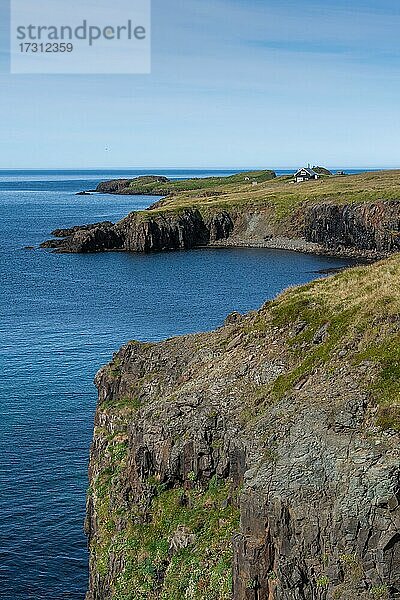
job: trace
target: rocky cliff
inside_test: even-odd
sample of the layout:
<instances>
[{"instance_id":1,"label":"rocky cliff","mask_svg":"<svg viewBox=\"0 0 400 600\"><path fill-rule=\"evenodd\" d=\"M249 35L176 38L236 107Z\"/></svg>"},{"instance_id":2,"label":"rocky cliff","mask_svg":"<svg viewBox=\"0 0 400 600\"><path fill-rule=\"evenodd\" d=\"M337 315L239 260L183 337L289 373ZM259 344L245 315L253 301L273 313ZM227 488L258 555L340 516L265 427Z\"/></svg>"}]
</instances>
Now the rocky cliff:
<instances>
[{"instance_id":1,"label":"rocky cliff","mask_svg":"<svg viewBox=\"0 0 400 600\"><path fill-rule=\"evenodd\" d=\"M163 195L148 210L131 214L117 223L100 223L63 230L54 230L56 238L42 244L59 252L91 252L111 250L145 251L179 249L210 245L254 246L296 249L313 252L349 253L380 257L400 250L400 171L386 171L356 174L345 177L322 176L317 180L296 185L290 176L277 177L273 171L256 171L223 177L213 177L171 181L161 176L145 176L130 180L118 180L101 183L96 190L105 193Z\"/></svg>"},{"instance_id":2,"label":"rocky cliff","mask_svg":"<svg viewBox=\"0 0 400 600\"><path fill-rule=\"evenodd\" d=\"M198 209L185 209L178 211L162 211L131 213L118 223L102 223L75 227L69 230L55 230L52 235L57 235L57 239L50 240L42 244L42 248L55 248L58 252L73 253L95 252L110 250L122 250L134 252L144 252L186 249L213 244L221 239L228 238L233 229L233 223L229 214L225 211L215 211L206 216L202 215ZM64 231L65 237L61 236Z\"/></svg>"},{"instance_id":3,"label":"rocky cliff","mask_svg":"<svg viewBox=\"0 0 400 600\"><path fill-rule=\"evenodd\" d=\"M363 600L400 598L400 474L399 451L400 413L400 302L400 257L396 256L381 263L351 270L288 292L249 315L232 314L218 331L169 340L156 344L129 342L96 376L99 397L90 462L86 525L90 550L90 585L86 600L224 600Z\"/></svg>"},{"instance_id":4,"label":"rocky cliff","mask_svg":"<svg viewBox=\"0 0 400 600\"><path fill-rule=\"evenodd\" d=\"M272 207L254 207L250 206L225 208L200 206L199 208L157 209L131 214L116 224L102 223L65 230L57 230L52 233L60 238L64 232L65 238L47 241L41 246L54 248L59 252L92 252L110 250L120 250L143 252L190 248L211 245L279 247L315 252L352 253L376 255L381 256L400 250L400 201L382 201L346 205L327 202L317 204L309 203L298 208L286 217L278 219Z\"/></svg>"},{"instance_id":5,"label":"rocky cliff","mask_svg":"<svg viewBox=\"0 0 400 600\"><path fill-rule=\"evenodd\" d=\"M381 252L389 252L400 251L400 202L396 201L374 203L364 203L352 205L343 205L324 203L310 207L305 213L304 236L310 241L332 248L357 248L363 250L371 250Z\"/></svg>"}]
</instances>

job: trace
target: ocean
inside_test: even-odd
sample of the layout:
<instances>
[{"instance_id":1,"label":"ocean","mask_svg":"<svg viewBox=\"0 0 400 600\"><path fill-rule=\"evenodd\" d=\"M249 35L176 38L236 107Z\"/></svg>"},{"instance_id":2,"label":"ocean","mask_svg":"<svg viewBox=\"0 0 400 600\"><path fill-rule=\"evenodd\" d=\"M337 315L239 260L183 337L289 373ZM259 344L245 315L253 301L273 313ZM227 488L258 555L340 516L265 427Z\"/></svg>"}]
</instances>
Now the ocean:
<instances>
[{"instance_id":1,"label":"ocean","mask_svg":"<svg viewBox=\"0 0 400 600\"><path fill-rule=\"evenodd\" d=\"M53 228L106 220L116 221L130 211L148 207L156 198L120 196L75 196L76 192L95 187L101 180L147 174L143 171L4 171L0 172L0 241L2 298L0 316L1 349L0 434L0 598L4 600L83 600L88 576L86 541L83 530L88 459L97 393L92 383L95 372L125 342L131 339L152 340L218 327L230 311L245 312L256 308L288 286L303 283L320 276L318 270L350 264L346 260L266 249L213 249L145 255L121 253L81 255L57 255L45 250L27 250L48 238ZM183 171L163 171L155 173L179 178L231 172Z\"/></svg>"}]
</instances>

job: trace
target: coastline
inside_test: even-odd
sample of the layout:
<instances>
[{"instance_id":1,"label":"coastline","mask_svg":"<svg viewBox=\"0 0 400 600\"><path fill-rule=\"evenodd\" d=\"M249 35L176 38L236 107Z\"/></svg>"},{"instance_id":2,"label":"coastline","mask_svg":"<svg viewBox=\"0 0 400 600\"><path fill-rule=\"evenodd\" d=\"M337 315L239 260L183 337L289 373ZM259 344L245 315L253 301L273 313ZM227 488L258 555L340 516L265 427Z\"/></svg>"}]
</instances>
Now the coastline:
<instances>
[{"instance_id":1,"label":"coastline","mask_svg":"<svg viewBox=\"0 0 400 600\"><path fill-rule=\"evenodd\" d=\"M165 248L161 250L151 250L145 253L174 252L178 251L183 252L189 249L205 250L210 249L227 249L231 248L283 250L291 252L303 253L318 256L325 256L335 258L346 258L359 259L360 261L371 262L379 261L390 257L395 252L378 252L371 250L362 250L354 248L335 248L328 249L319 244L309 242L303 238L289 238L278 236L262 241L252 241L236 239L227 239L215 241L209 244L203 245L195 245L190 248ZM69 248L63 249L63 239L54 238L40 244L40 248L45 249L49 249L58 254L81 253L79 252L71 252ZM86 253L95 253L100 252L109 253L128 252L128 250L121 248L103 248L98 250L89 251ZM30 249L35 249L35 247L30 247Z\"/></svg>"},{"instance_id":2,"label":"coastline","mask_svg":"<svg viewBox=\"0 0 400 600\"><path fill-rule=\"evenodd\" d=\"M175 256L165 256L164 258L150 257L146 260L139 257L115 257L115 262L123 264L146 264L148 269L152 272L152 265L157 264L168 265L168 269L172 268L172 272L174 272L172 265L177 262L187 263L188 262L195 261L191 263L198 266L192 269L198 277L198 268L203 269L200 265L214 264L215 257L217 257L216 265L232 264L233 270L230 277L236 278L234 270L235 264L237 265L235 256L240 255L245 258L240 258L241 264L256 260L260 262L257 252L232 252L233 261L230 260L230 252L222 252L220 257L218 252L212 252L210 257L201 251L204 249L214 249L219 250L239 248L257 248L262 249L267 248L280 250L284 250L284 253L277 253L278 260L282 256L288 265L289 270L296 274L296 265L298 260L299 262L312 260L311 256L331 256L336 258L341 257L344 259L347 257L354 258L361 261L376 260L383 256L375 252L348 248L338 248L334 249L309 241L304 237L297 234L302 231L304 212L297 212L297 219L290 221L288 220L281 226L282 221L278 221L272 217L275 216L265 208L248 206L244 209L242 206L230 207L230 210L224 210L222 205L215 207L212 206L202 207L196 213L195 209L180 208L175 210L172 206L161 207L156 210L150 210L138 209L139 212L132 213L118 222L119 215L115 217L108 213L105 207L109 206L112 207L114 203L118 202L118 198L108 197L101 199L98 197L93 199L87 198L83 198L75 201L83 208L80 212L81 217L86 218L88 214L95 215L93 221L97 218L108 218L112 220L95 223L84 227L80 226L73 227L71 226L67 229L58 230L56 235L64 235L71 236L71 242L74 237L75 250L83 251L83 253L102 252L116 253L121 252L127 253L132 252L144 252L149 253L173 250L180 250L180 253L175 252ZM338 239L337 229L346 218L346 231L356 234L354 238L356 243L361 243L366 240L370 240L374 244L376 239L379 244L386 243L387 237L385 237L388 230L387 225L380 227L380 223L385 223L386 213L384 212L394 205L383 202L373 205L375 208L371 211L371 203L365 203L358 206L356 214L350 205L345 205L343 212L339 211L334 219L331 214L328 219L324 220L325 225L321 227L321 231L326 231L326 224L330 227L329 232L335 232L334 240ZM31 257L35 260L38 259L47 262L57 269L57 264L59 264L61 269L69 265L74 265L74 270L77 266L81 275L79 279L83 281L90 279L85 285L91 285L92 292L91 296L95 298L99 292L107 295L108 284L114 289L120 289L123 296L123 292L130 284L132 296L136 294L135 286L137 282L118 279L113 271L110 271L110 282L107 282L107 274L102 275L102 280L101 290L96 288L98 285L98 281L96 278L96 269L103 272L105 265L114 264L114 258L110 256L106 257L102 260L100 256L92 258L90 257L87 258L83 257L76 260L73 258L64 260L48 253L38 253ZM212 355L210 358L214 358L216 363L216 368L215 375L218 389L223 388L227 383L229 386L229 372L225 378L224 374L218 375L219 358L223 349L226 348L228 354L228 358L231 364L235 363L240 371L240 375L239 384L242 380L241 377L246 376L245 371L248 367L253 368L254 378L261 383L260 393L264 393L265 389L263 383L265 376L264 368L268 363L269 358L266 354L264 361L260 365L259 371L257 365L259 360L261 360L261 354L258 353L257 347L253 346L249 348L249 352L248 359L242 360L241 353L233 360L230 353L236 348L240 349L241 341L238 339L241 334L240 330L237 335L232 333L227 340L223 337L211 351ZM118 428L121 421L127 418L124 407L120 410L116 405L114 412L103 411L103 406L99 411L99 415L101 415L102 423L99 425L100 429L105 422L107 429L109 426L109 437L101 439L101 432L97 427L94 433L94 443L104 444L99 449L99 460L107 460L108 448L112 454L115 442L116 452L123 448L117 445L123 442L123 437L117 439L113 437L116 432L114 427ZM128 432L138 418L141 418L142 412L146 410L145 403L152 392L153 381L142 380L141 373L136 373L128 383L126 390L121 389L121 397L115 396L117 403L122 398L125 398L130 392L130 385L136 383L139 378L141 386L143 384L142 390L143 394L143 406L137 408L138 402L135 396L131 418L127 419L128 423ZM139 330L138 339L152 339L148 334L140 335L142 330L140 324L134 322L130 319L126 330L121 327L121 322L113 320L113 329L119 331L118 342L113 343L109 348L110 353L121 344L124 340L128 340L132 335L132 331L135 331L135 336ZM265 252L265 258L260 260L263 264L262 269L264 276L258 279L253 277L250 286L252 289L251 294L256 293L256 290L268 280L274 274L268 258L268 252ZM217 454L220 444L218 433L220 430L218 424L216 428L217 434L214 433L214 427L208 419L210 414L214 412L211 407L207 412L206 418L204 422L204 427L209 433L210 427L213 432L213 440L211 443L210 460L217 460ZM199 328L199 330L210 332L205 334L203 346L204 354L200 352L199 361L196 360L196 366L198 363L201 369L204 360L210 351L208 341L212 335L211 328L218 327L223 320L223 316L219 319L217 324L213 324L210 328L206 326ZM249 382L249 396L246 395L244 398L239 398L240 402L240 410L244 413L251 410L251 401L253 390L253 378ZM111 235L119 231L127 245L122 248L109 248L105 247L111 239ZM157 354L157 361L153 361L153 372L161 371L165 363L166 357L164 352ZM178 411L188 411L189 409L184 399L176 404L172 397L168 402L171 409ZM272 338L268 337L265 346L270 349L276 343L278 346L281 342L281 337L282 331L275 331ZM174 459L175 453L179 451L179 432L171 432L171 444L173 444L175 449L171 451L171 463ZM116 363L112 368L112 385L116 387L119 375L119 367ZM93 559L91 563L92 573L96 570L98 564L101 564L102 557L99 556L99 562L97 562L96 547L93 547ZM145 435L147 436L150 428L157 425L156 421L152 422L150 413L147 413L149 420L144 422L144 426ZM319 215L314 213L315 220L310 218L310 233L316 232L316 227L320 227L318 219ZM343 274L347 276L349 284L354 281L357 271L352 269L348 270L346 266L344 270L349 272ZM120 306L124 306L125 314L128 315L131 308L130 299L126 305L122 305L122 300L119 296L116 301ZM232 458L228 448L235 436L229 434L226 440L227 446L227 451L226 455L228 461ZM219 293L223 307L227 306L227 300L226 290L221 289ZM345 352L349 352L347 343L345 340L338 348L338 351L343 357ZM62 219L55 212L51 222L53 227L58 224L62 225ZM258 331L258 321L254 323L255 329L249 342L250 346L257 340L256 332ZM233 324L234 322L239 323L242 317L234 314L228 318L227 322ZM99 511L96 518L95 513L93 519L98 518L98 523L101 527L104 514L99 506ZM199 292L201 281L196 281L194 277L192 285L195 293ZM194 397L189 395L188 402L191 406L193 402L196 402L197 395L201 396L202 391L197 391ZM363 217L353 221L356 225L351 230L348 225L355 214ZM206 244L197 243L199 236L206 236L211 240ZM198 248L200 252L192 253L187 256L182 256L185 250ZM297 331L303 327L304 324L295 322L293 326L293 331ZM239 553L235 564L242 570L243 566ZM94 303L94 311L93 322L96 322L97 314L97 299ZM123 496L118 498L117 510L123 507ZM193 406L193 419L197 419L197 413L198 405ZM306 273L312 273L311 278L315 279L318 272L311 269ZM319 336L315 335L319 332L313 333L312 338L317 340L320 336L324 337L324 329ZM97 203L102 202L103 208L101 214L97 210ZM297 252L297 256L285 256L286 251ZM120 213L122 215L128 213L129 208L126 211L126 206L130 207L128 202ZM153 445L149 444L144 446L149 452L153 452ZM274 296L264 295L262 299L258 299L257 306L260 306L264 298ZM176 286L177 270L171 282L171 284ZM222 419L226 418L226 411L221 410L220 417ZM71 201L70 205L73 209L75 200L67 197L67 201ZM314 349L314 341L311 346L311 350L320 348L316 341ZM229 490L223 502L230 502ZM214 502L214 499L206 496L204 502ZM330 274L329 261L327 261L327 270L323 274ZM172 531L171 535L167 536L167 543L174 535L176 531ZM300 379L297 385L303 390L303 381ZM139 299L139 303L145 304L147 302L143 297ZM185 384L185 375L182 381L178 386L180 391L180 386ZM309 254L308 258L299 256L300 253ZM186 457L189 450L185 449L182 450L184 456ZM218 267L212 271L218 274L221 272ZM235 308L231 304L231 308L226 310L226 314ZM91 518L90 506L88 512L88 520L92 519ZM87 207L94 211L85 214ZM210 298L210 305L209 312L212 313L212 303ZM174 336L173 329L171 335L164 335L165 338ZM167 367L168 374L174 367L173 363L171 368ZM247 335L248 331L245 327L242 334ZM278 367L281 356L277 358L277 369ZM64 224L70 224L72 220L66 220ZM60 237L54 241L63 243ZM243 282L240 286L240 292L243 292ZM244 313L247 311L238 307L240 312ZM344 406L342 412L346 412L348 406ZM158 405L154 407L154 414L158 409ZM196 433L193 438L196 444L197 442ZM159 327L153 320L152 326ZM288 402L288 407L292 407L292 402ZM105 298L106 306L110 299ZM134 311L141 315L140 309ZM240 422L238 426L240 431L242 431ZM129 561L129 552L125 557ZM124 482L129 486L129 479ZM133 453L129 459L134 460ZM298 393L297 387L295 389L294 394ZM292 235L284 235L285 231ZM369 236L365 236L366 232L370 232ZM185 300L189 303L189 295ZM193 354L198 350L194 347ZM246 353L245 345L242 351ZM164 450L169 452L169 446ZM341 424L341 418L339 415L338 419ZM88 245L81 245L84 241ZM342 271L341 267L339 265L338 270ZM195 328L187 330L192 332ZM345 259L340 263L345 264ZM185 437L185 432L183 432L182 437ZM191 310L191 318L193 318L193 314ZM176 489L180 489L178 483ZM245 497L242 502L246 503ZM378 213L379 219L375 217ZM131 372L129 366L127 371ZM322 323L321 328L326 324ZM290 363L287 368L290 370ZM201 411L201 404L198 409ZM96 463L93 469L97 468ZM236 276L240 276L239 271ZM304 334L300 332L300 337ZM86 417L88 423L90 419ZM188 444L192 438L190 436ZM192 468L190 472L196 470ZM145 198L144 203L148 202ZM291 287L290 283L286 286ZM222 235L228 237L219 237ZM159 442L155 440L156 445ZM191 485L186 482L185 485ZM110 565L110 574L112 567ZM287 373L289 378L290 372ZM192 375L189 373L188 378ZM314 396L310 399L313 401ZM162 427L166 426L165 422ZM199 448L202 447L200 442ZM234 458L236 461L235 454L234 452ZM225 279L221 276L221 280ZM298 316L300 320L300 312ZM176 315L172 318L176 319ZM371 407L371 411L375 410ZM273 414L271 418L275 418ZM349 417L350 421L353 417ZM143 483L147 484L147 480ZM221 495L223 491L221 487ZM110 552L114 552L111 548ZM248 258L245 257L248 253ZM131 347L136 349L136 346ZM329 386L328 390L332 389ZM96 485L95 480L93 485ZM391 230L393 232L394 226ZM43 236L45 232L42 231ZM107 315L109 313L107 308ZM254 441L258 443L259 440ZM254 513L256 517L256 510ZM274 259L271 264L276 260ZM135 306L139 306L137 303ZM121 435L125 435L123 432ZM342 216L344 217L342 221ZM199 460L204 460L200 458ZM171 493L176 493L172 491ZM122 330L123 334L121 335Z\"/></svg>"},{"instance_id":3,"label":"coastline","mask_svg":"<svg viewBox=\"0 0 400 600\"><path fill-rule=\"evenodd\" d=\"M86 527L90 550L90 581L86 599L135 598L136 591L150 581L153 597L183 597L188 585L203 590L202 598L221 599L241 600L258 598L321 597L321 586L332 597L368 599L376 592L398 590L398 533L395 520L399 512L398 481L400 415L394 398L386 390L391 378L384 359L395 369L396 355L386 357L387 345L398 343L398 332L393 325L398 313L399 259L395 257L288 290L249 314L232 313L217 330L167 339L158 343L127 342L96 375L98 398L89 473L91 485L88 496ZM148 563L154 567L149 579Z\"/></svg>"},{"instance_id":4,"label":"coastline","mask_svg":"<svg viewBox=\"0 0 400 600\"><path fill-rule=\"evenodd\" d=\"M98 190L125 191L135 195L140 191L143 195L150 194L154 186L164 185L168 194L141 212L132 212L116 223L103 222L52 231L57 238L43 242L40 246L62 253L80 253L116 250L132 252L150 252L207 247L252 247L281 249L326 255L378 260L400 251L400 203L392 185L400 185L400 171L376 172L339 178L335 176L295 185L287 177L279 178L271 171L250 174L255 179L249 188L249 176L243 173L234 176L199 180L160 181L156 176L104 182L98 186ZM172 193L171 186L178 186Z\"/></svg>"},{"instance_id":5,"label":"coastline","mask_svg":"<svg viewBox=\"0 0 400 600\"><path fill-rule=\"evenodd\" d=\"M283 250L302 253L327 256L338 258L342 257L358 259L368 262L378 261L389 257L392 253L379 253L374 251L360 250L348 248L328 249L319 244L309 242L303 238L272 237L268 240L253 242L237 239L220 240L202 248L261 248L279 250Z\"/></svg>"}]
</instances>

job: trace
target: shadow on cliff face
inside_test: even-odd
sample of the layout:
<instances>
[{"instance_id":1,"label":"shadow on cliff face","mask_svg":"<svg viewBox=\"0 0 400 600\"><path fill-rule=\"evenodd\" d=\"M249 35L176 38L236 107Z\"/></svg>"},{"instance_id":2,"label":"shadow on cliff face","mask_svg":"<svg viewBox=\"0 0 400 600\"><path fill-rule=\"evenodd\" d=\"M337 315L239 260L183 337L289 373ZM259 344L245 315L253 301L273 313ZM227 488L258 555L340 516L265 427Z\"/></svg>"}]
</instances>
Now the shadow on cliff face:
<instances>
[{"instance_id":1,"label":"shadow on cliff face","mask_svg":"<svg viewBox=\"0 0 400 600\"><path fill-rule=\"evenodd\" d=\"M400 512L400 489L398 385L399 313L400 260L398 256L384 262L344 272L328 279L291 290L249 315L232 315L218 331L172 339L157 344L129 343L96 376L99 395L90 465L87 527L91 556L89 599L150 599L195 597L201 600L311 600L398 598L400 593L400 545L398 523Z\"/></svg>"},{"instance_id":2,"label":"shadow on cliff face","mask_svg":"<svg viewBox=\"0 0 400 600\"><path fill-rule=\"evenodd\" d=\"M204 219L198 210L187 209L178 213L158 213L154 216L148 213L132 213L116 224L107 222L56 230L51 233L58 238L41 243L41 248L51 248L61 253L77 253L98 252L110 250L122 250L134 252L146 252L185 249L208 245L222 239L226 239L232 231L234 226L229 214L225 212L219 212Z\"/></svg>"},{"instance_id":3,"label":"shadow on cliff face","mask_svg":"<svg viewBox=\"0 0 400 600\"><path fill-rule=\"evenodd\" d=\"M328 248L357 248L361 250L369 250L386 253L400 251L400 203L396 201L384 201L376 203L366 203L350 205L339 205L327 203L310 207L305 214L305 236L309 241L320 244Z\"/></svg>"},{"instance_id":4,"label":"shadow on cliff face","mask_svg":"<svg viewBox=\"0 0 400 600\"><path fill-rule=\"evenodd\" d=\"M237 246L278 247L315 252L355 253L361 256L380 257L400 250L400 203L396 201L348 205L336 205L328 202L317 205L306 205L294 214L288 222L279 223L269 208L250 208L229 210L188 208L172 210L167 208L131 213L116 224L108 222L57 230L52 233L58 238L42 243L41 248L51 248L60 253L79 253L115 250L135 252L145 252L187 249L226 242ZM290 240L299 242L292 248Z\"/></svg>"}]
</instances>

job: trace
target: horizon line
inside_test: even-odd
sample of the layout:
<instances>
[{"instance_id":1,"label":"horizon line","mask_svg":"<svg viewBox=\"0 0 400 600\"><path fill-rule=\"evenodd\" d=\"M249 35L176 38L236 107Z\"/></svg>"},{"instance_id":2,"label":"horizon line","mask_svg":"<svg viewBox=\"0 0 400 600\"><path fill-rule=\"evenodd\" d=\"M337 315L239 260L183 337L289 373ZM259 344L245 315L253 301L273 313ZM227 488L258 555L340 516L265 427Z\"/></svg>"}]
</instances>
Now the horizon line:
<instances>
[{"instance_id":1,"label":"horizon line","mask_svg":"<svg viewBox=\"0 0 400 600\"><path fill-rule=\"evenodd\" d=\"M191 167L165 166L143 167L129 167L125 166L117 167L106 167L102 166L96 167L0 167L0 171L113 171L130 170L134 171L145 170L160 170L201 171L220 171L224 170L231 171L251 171L274 170L290 170L300 168L297 164L296 166L281 166L259 167L234 167L230 166L214 167ZM375 165L359 166L349 165L331 166L329 165L324 168L335 170L338 169L355 169L359 170L363 169L384 170L399 170L400 166L379 166Z\"/></svg>"}]
</instances>

